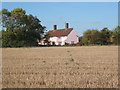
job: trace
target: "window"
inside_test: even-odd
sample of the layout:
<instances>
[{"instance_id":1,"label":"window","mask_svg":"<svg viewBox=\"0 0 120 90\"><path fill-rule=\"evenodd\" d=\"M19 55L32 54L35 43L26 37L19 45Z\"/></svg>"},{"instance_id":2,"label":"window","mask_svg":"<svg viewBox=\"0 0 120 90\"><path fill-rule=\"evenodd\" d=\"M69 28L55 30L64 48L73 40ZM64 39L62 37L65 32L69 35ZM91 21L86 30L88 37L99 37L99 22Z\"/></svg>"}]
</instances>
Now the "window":
<instances>
[{"instance_id":1,"label":"window","mask_svg":"<svg viewBox=\"0 0 120 90\"><path fill-rule=\"evenodd\" d=\"M62 43L63 42L58 42L58 45L61 45Z\"/></svg>"},{"instance_id":2,"label":"window","mask_svg":"<svg viewBox=\"0 0 120 90\"><path fill-rule=\"evenodd\" d=\"M74 41L71 41L71 44L74 44Z\"/></svg>"}]
</instances>

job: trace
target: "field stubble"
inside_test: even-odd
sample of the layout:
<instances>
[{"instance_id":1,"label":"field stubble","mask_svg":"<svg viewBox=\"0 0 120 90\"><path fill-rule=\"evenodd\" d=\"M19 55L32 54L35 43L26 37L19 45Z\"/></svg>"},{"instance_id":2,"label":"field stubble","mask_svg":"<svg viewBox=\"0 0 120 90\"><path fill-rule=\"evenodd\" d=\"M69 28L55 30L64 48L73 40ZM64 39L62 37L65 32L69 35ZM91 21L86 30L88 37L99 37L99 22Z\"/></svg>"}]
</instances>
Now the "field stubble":
<instances>
[{"instance_id":1,"label":"field stubble","mask_svg":"<svg viewBox=\"0 0 120 90\"><path fill-rule=\"evenodd\" d=\"M98 46L95 46L91 47L55 47L35 48L3 48L2 59L2 76L3 88L117 88L118 82L117 70L118 68L118 47L116 46L104 46L102 47Z\"/></svg>"}]
</instances>

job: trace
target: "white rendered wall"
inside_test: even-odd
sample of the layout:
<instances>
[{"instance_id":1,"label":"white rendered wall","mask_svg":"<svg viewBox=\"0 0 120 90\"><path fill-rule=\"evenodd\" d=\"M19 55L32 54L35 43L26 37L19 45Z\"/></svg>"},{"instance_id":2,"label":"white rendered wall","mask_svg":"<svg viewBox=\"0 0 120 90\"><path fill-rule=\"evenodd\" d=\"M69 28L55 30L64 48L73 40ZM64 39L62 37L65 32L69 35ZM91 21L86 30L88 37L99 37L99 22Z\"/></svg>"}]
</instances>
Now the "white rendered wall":
<instances>
[{"instance_id":1,"label":"white rendered wall","mask_svg":"<svg viewBox=\"0 0 120 90\"><path fill-rule=\"evenodd\" d=\"M55 42L56 45L59 45L59 42L61 42L61 45L65 45L65 41L67 38L67 36L64 36L60 37L50 37L49 42L50 40L52 45L52 42Z\"/></svg>"},{"instance_id":2,"label":"white rendered wall","mask_svg":"<svg viewBox=\"0 0 120 90\"><path fill-rule=\"evenodd\" d=\"M72 44L71 43L71 41L74 41L74 45L75 44L79 42L79 39L76 32L73 30L72 30L68 36L66 37L68 37L66 41L66 43Z\"/></svg>"},{"instance_id":3,"label":"white rendered wall","mask_svg":"<svg viewBox=\"0 0 120 90\"><path fill-rule=\"evenodd\" d=\"M55 42L55 45L57 41L57 37L50 37L49 42L50 40L52 46L52 42Z\"/></svg>"}]
</instances>

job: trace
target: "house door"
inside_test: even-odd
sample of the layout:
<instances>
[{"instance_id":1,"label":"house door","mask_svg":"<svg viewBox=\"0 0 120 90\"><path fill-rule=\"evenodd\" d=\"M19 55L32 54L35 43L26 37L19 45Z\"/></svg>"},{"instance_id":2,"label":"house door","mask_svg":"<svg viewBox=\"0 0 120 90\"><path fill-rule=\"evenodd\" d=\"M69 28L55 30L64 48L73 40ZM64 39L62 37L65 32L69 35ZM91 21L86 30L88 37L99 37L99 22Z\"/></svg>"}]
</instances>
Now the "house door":
<instances>
[{"instance_id":1,"label":"house door","mask_svg":"<svg viewBox=\"0 0 120 90\"><path fill-rule=\"evenodd\" d=\"M55 45L55 42L52 42L52 45Z\"/></svg>"},{"instance_id":2,"label":"house door","mask_svg":"<svg viewBox=\"0 0 120 90\"><path fill-rule=\"evenodd\" d=\"M71 41L71 44L74 44L74 41Z\"/></svg>"}]
</instances>

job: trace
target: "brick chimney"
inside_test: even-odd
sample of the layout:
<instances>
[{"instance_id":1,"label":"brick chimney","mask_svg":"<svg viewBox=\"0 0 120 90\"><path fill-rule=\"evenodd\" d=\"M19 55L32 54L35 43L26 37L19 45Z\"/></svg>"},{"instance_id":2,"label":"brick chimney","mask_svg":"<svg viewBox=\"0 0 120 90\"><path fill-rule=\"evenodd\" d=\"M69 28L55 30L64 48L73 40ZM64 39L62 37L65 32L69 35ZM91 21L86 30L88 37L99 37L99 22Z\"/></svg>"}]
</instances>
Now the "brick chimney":
<instances>
[{"instance_id":1,"label":"brick chimney","mask_svg":"<svg viewBox=\"0 0 120 90\"><path fill-rule=\"evenodd\" d=\"M65 23L65 28L69 28L69 23Z\"/></svg>"},{"instance_id":2,"label":"brick chimney","mask_svg":"<svg viewBox=\"0 0 120 90\"><path fill-rule=\"evenodd\" d=\"M54 30L57 30L57 25L55 25L53 26Z\"/></svg>"}]
</instances>

